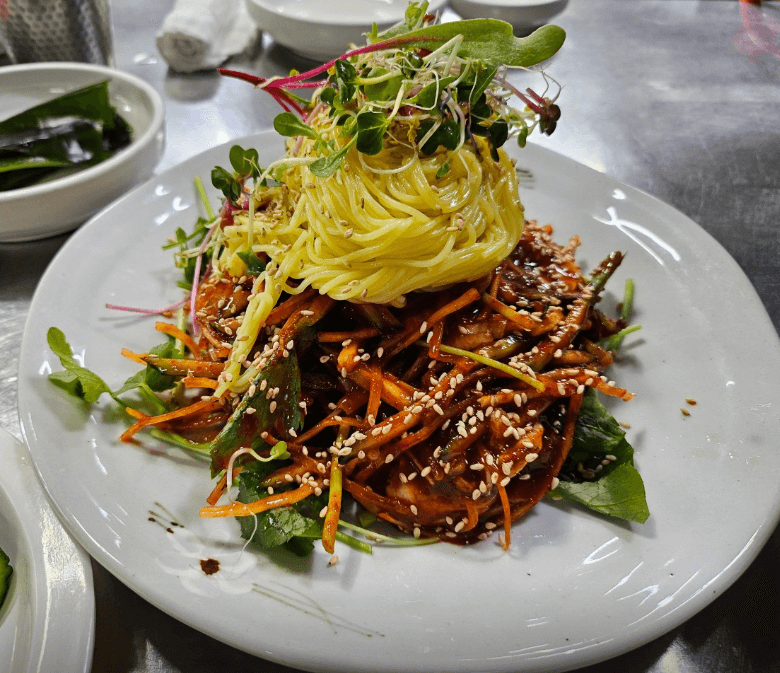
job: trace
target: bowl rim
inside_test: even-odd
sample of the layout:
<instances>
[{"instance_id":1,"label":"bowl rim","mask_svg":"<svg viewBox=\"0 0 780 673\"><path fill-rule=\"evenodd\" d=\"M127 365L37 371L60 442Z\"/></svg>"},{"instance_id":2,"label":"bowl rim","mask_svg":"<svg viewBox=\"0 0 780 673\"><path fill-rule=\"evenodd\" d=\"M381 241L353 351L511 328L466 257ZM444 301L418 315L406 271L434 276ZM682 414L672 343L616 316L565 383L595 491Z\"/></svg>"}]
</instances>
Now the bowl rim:
<instances>
[{"instance_id":1,"label":"bowl rim","mask_svg":"<svg viewBox=\"0 0 780 673\"><path fill-rule=\"evenodd\" d=\"M0 205L15 201L49 193L54 190L70 189L88 182L131 159L151 143L160 131L164 121L164 104L160 95L154 87L136 75L107 66L73 62L41 62L6 66L0 69L0 76L21 72L52 71L77 71L104 75L112 79L121 80L141 91L151 103L153 113L148 128L138 137L134 137L130 144L106 160L70 175L55 179L45 183L20 188L0 193Z\"/></svg>"},{"instance_id":2,"label":"bowl rim","mask_svg":"<svg viewBox=\"0 0 780 673\"><path fill-rule=\"evenodd\" d=\"M283 20L293 24L318 26L353 28L367 25L370 29L371 17L362 18L349 18L349 20L337 19L338 15L334 14L309 18L305 18L294 16L288 13L279 13L274 5L278 5L278 0L245 0L250 4L271 15L275 18ZM429 0L428 12L443 11L447 4L448 0ZM398 20L377 22L378 26L391 25L404 20L403 11ZM405 12L406 4L402 4Z\"/></svg>"},{"instance_id":3,"label":"bowl rim","mask_svg":"<svg viewBox=\"0 0 780 673\"><path fill-rule=\"evenodd\" d=\"M491 7L499 9L512 10L530 10L534 9L545 8L550 5L567 4L569 0L457 0L452 4L470 5L476 7Z\"/></svg>"}]
</instances>

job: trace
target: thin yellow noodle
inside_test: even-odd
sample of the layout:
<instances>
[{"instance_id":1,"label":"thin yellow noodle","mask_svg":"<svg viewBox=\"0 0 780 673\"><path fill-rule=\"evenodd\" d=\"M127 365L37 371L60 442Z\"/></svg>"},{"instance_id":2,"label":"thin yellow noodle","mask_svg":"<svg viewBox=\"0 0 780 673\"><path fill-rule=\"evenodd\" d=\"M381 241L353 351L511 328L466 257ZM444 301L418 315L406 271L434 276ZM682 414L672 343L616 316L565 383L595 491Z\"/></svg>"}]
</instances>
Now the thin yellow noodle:
<instances>
[{"instance_id":1,"label":"thin yellow noodle","mask_svg":"<svg viewBox=\"0 0 780 673\"><path fill-rule=\"evenodd\" d=\"M477 150L468 142L453 153L440 150L430 156L417 155L414 148L390 139L380 154L366 157L352 147L339 171L328 177L316 177L306 165L292 165L281 173L282 186L257 187L253 197L258 202L271 201L262 211L235 213L233 224L221 232L223 250L216 262L218 271L238 275L245 267L236 253L248 250L269 256L269 266L255 283L243 324L239 328L232 354L215 394L246 391L260 365L241 365L251 353L267 317L283 292L297 293L310 286L336 299L398 305L407 293L472 280L492 271L514 248L521 235L524 221L513 164L501 149L495 162L484 139L476 138ZM313 139L290 140L286 154L288 158L314 156ZM311 122L325 140L344 143L322 115ZM445 160L450 170L437 178ZM413 136L410 130L394 137Z\"/></svg>"}]
</instances>

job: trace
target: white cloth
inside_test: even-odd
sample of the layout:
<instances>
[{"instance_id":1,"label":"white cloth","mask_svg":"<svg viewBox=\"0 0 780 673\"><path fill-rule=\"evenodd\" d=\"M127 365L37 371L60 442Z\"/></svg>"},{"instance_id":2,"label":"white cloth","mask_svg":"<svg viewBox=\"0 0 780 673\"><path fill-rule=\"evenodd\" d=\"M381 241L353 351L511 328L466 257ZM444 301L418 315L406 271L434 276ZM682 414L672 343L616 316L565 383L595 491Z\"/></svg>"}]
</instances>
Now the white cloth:
<instances>
[{"instance_id":1,"label":"white cloth","mask_svg":"<svg viewBox=\"0 0 780 673\"><path fill-rule=\"evenodd\" d=\"M230 57L243 51L257 37L258 27L246 8L245 0L176 0L173 9L167 16L157 37L157 48L173 70L186 73L217 67Z\"/></svg>"}]
</instances>

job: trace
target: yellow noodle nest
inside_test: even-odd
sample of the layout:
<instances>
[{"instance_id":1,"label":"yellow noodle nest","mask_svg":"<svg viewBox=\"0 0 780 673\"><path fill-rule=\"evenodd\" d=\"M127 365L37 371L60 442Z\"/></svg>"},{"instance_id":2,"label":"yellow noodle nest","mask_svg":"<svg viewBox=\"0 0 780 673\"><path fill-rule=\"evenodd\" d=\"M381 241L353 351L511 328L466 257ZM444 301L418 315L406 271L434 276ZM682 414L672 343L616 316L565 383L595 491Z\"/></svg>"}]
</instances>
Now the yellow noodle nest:
<instances>
[{"instance_id":1,"label":"yellow noodle nest","mask_svg":"<svg viewBox=\"0 0 780 673\"><path fill-rule=\"evenodd\" d=\"M282 186L257 189L251 210L235 214L233 225L222 230L224 248L216 267L239 276L245 265L235 253L248 250L267 254L272 261L260 277L226 371L230 374L220 389L245 390L255 372L250 368L242 373L241 356L248 355L267 316L283 292L295 294L310 286L335 299L388 304L402 304L406 293L474 279L490 272L510 253L521 236L524 220L513 164L502 150L497 162L491 158L487 144L478 137L478 152L469 142L454 152L439 151L428 157L419 154L412 146L390 140L379 155L367 156L351 149L340 169L326 178L314 176L306 165L291 165L281 174ZM313 139L290 141L286 158L313 156ZM449 171L437 178L444 162L449 163Z\"/></svg>"}]
</instances>

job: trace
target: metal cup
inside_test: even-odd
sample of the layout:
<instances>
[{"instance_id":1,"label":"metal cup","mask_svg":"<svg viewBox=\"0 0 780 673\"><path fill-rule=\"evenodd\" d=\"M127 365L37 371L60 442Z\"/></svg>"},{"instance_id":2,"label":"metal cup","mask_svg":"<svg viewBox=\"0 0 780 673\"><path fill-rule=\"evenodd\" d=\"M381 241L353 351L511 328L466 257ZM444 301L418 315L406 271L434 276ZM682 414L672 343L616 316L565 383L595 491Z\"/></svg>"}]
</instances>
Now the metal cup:
<instances>
[{"instance_id":1,"label":"metal cup","mask_svg":"<svg viewBox=\"0 0 780 673\"><path fill-rule=\"evenodd\" d=\"M109 0L0 0L0 43L12 63L23 63L53 61L74 61L113 66L112 40L109 5Z\"/></svg>"}]
</instances>

